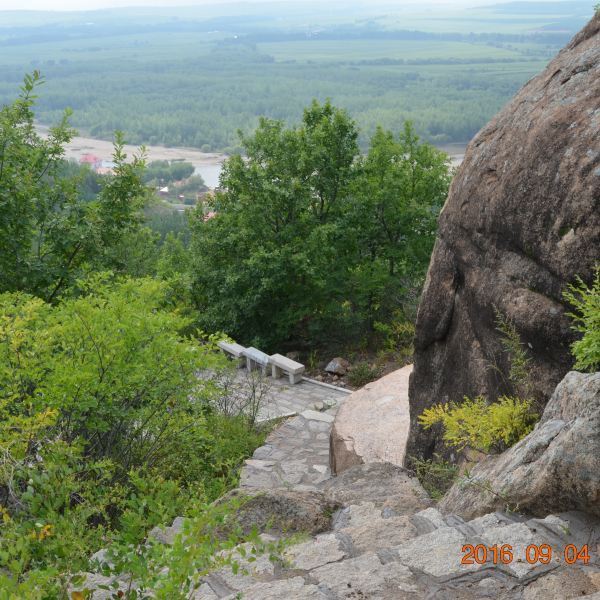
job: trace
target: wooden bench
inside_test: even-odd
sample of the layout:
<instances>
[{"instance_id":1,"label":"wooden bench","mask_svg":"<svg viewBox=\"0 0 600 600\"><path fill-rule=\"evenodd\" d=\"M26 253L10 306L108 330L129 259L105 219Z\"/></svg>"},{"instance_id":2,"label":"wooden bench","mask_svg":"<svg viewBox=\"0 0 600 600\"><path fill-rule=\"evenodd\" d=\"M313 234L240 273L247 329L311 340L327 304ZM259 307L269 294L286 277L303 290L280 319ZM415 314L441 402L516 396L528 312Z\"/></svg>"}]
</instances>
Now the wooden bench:
<instances>
[{"instance_id":1,"label":"wooden bench","mask_svg":"<svg viewBox=\"0 0 600 600\"><path fill-rule=\"evenodd\" d=\"M249 372L260 368L263 375L267 375L267 368L270 362L270 357L265 353L253 347L250 347L243 350L243 355L246 359L246 365Z\"/></svg>"},{"instance_id":2,"label":"wooden bench","mask_svg":"<svg viewBox=\"0 0 600 600\"><path fill-rule=\"evenodd\" d=\"M270 357L270 361L272 366L272 374L273 378L277 378L281 377L284 371L289 377L290 384L298 384L302 379L302 375L305 370L305 366L299 363L279 354L275 354Z\"/></svg>"},{"instance_id":3,"label":"wooden bench","mask_svg":"<svg viewBox=\"0 0 600 600\"><path fill-rule=\"evenodd\" d=\"M217 344L219 348L234 359L238 361L239 366L243 366L245 357L243 353L245 349L244 347L238 344L233 342L219 341Z\"/></svg>"}]
</instances>

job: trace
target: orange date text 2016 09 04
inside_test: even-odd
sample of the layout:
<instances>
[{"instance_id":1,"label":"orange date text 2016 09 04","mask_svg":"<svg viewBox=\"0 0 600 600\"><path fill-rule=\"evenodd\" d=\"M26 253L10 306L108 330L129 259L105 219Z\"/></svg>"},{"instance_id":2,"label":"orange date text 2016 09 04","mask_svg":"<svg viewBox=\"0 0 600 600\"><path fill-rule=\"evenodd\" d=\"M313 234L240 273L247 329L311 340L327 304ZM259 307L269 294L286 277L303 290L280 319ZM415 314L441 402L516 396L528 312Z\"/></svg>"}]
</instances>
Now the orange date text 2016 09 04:
<instances>
[{"instance_id":1,"label":"orange date text 2016 09 04","mask_svg":"<svg viewBox=\"0 0 600 600\"><path fill-rule=\"evenodd\" d=\"M462 548L461 564L469 565L490 563L495 564L509 564L513 562L526 562L530 564L549 564L553 559L558 560L563 559L566 564L588 564L590 560L588 545L578 547L572 544L565 545L561 553L555 553L552 547L548 544L530 544L526 548L523 556L516 556L511 545L507 544L490 546L466 544Z\"/></svg>"}]
</instances>

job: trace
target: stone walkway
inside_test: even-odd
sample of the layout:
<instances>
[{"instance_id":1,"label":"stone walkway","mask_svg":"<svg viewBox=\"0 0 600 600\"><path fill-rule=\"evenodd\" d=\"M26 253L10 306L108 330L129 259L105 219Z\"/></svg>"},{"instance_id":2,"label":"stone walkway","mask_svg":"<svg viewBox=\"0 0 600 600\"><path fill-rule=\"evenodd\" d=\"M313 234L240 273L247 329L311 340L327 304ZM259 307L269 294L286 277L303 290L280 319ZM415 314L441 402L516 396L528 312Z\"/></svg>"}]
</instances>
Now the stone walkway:
<instances>
[{"instance_id":1,"label":"stone walkway","mask_svg":"<svg viewBox=\"0 0 600 600\"><path fill-rule=\"evenodd\" d=\"M320 484L331 477L329 462L329 434L334 417L333 413L338 409L334 407L326 412L308 410L289 420L270 434L263 446L258 448L251 459L247 460L241 474L240 488L259 488L263 489L284 488L306 491L317 490Z\"/></svg>"},{"instance_id":2,"label":"stone walkway","mask_svg":"<svg viewBox=\"0 0 600 600\"><path fill-rule=\"evenodd\" d=\"M269 435L264 445L256 449L251 459L246 461L241 473L240 487L248 489L269 489L280 488L310 491L318 489L319 485L331 477L329 454L329 440L331 427L339 407L349 395L350 391L304 378L300 384L290 385L286 378L276 379L261 376L257 371L250 374L244 369L239 369L235 376L234 386L238 394L245 397L258 387L265 390L262 404L258 414L258 421L264 421L285 417L291 417Z\"/></svg>"},{"instance_id":3,"label":"stone walkway","mask_svg":"<svg viewBox=\"0 0 600 600\"><path fill-rule=\"evenodd\" d=\"M300 383L292 385L286 377L274 379L270 376L264 376L258 371L249 372L243 367L231 373L220 377L216 382L221 388L225 388L225 394L221 393L221 402L227 402L230 409L246 405L246 410L253 410L253 406L258 407L257 414L257 422L263 422L279 418L296 416L307 410L323 411L338 407L341 401L352 392L343 388L317 382L305 377ZM200 378L211 379L216 376L213 372L200 374Z\"/></svg>"},{"instance_id":4,"label":"stone walkway","mask_svg":"<svg viewBox=\"0 0 600 600\"><path fill-rule=\"evenodd\" d=\"M286 416L291 416L300 414L307 410L318 411L323 411L337 408L342 401L349 395L351 391L314 382L305 378L299 383L291 386L286 378L276 379L269 377L265 380L269 387L266 402L259 412L258 421L264 421Z\"/></svg>"}]
</instances>

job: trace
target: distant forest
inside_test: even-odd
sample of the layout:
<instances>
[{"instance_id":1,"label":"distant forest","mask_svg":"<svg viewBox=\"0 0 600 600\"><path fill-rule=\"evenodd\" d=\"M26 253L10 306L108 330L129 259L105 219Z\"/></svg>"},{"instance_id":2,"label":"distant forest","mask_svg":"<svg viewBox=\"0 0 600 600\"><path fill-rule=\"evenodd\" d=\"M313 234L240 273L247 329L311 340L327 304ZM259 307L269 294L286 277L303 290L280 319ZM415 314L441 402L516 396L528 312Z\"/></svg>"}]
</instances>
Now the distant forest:
<instances>
[{"instance_id":1,"label":"distant forest","mask_svg":"<svg viewBox=\"0 0 600 600\"><path fill-rule=\"evenodd\" d=\"M521 11L511 4L457 14L405 16L348 11L347 22L332 22L292 3L280 15L262 15L257 5L248 4L248 14L215 14L196 8L181 9L176 16L159 9L66 13L61 22L49 13L38 13L38 24L25 26L18 21L0 28L0 103L8 99L26 71L40 69L46 80L37 116L45 125L58 120L65 105L74 108L73 124L89 136L110 139L116 129L125 131L128 142L196 147L206 151L236 152L240 149L238 132L253 132L261 115L294 123L311 100L330 100L353 115L361 130L360 146L365 149L378 124L398 132L409 119L422 139L435 143L466 142L502 107L526 80L535 75L572 35L573 19L583 22L581 2L553 3L551 19L537 15L527 3Z\"/></svg>"}]
</instances>

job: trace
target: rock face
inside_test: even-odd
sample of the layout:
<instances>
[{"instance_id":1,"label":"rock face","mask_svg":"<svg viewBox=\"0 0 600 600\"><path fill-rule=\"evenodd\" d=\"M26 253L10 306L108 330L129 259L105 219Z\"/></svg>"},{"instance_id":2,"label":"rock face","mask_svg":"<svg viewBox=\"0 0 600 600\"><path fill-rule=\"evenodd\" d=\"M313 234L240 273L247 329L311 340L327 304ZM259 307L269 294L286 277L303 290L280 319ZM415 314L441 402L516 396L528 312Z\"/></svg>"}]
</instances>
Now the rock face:
<instances>
[{"instance_id":1,"label":"rock face","mask_svg":"<svg viewBox=\"0 0 600 600\"><path fill-rule=\"evenodd\" d=\"M423 409L437 402L460 401L464 395L486 394L492 398L509 391L505 383L508 366L496 327L494 306L514 323L531 356L532 380L536 397L546 400L573 363L568 346L573 339L561 294L576 273L590 283L594 265L600 257L600 15L596 16L558 55L543 73L531 80L503 110L475 137L455 178L439 221L439 232L417 317L414 368L410 385L411 431L407 454L428 457L441 448L438 436L419 427L416 419Z\"/></svg>"},{"instance_id":2,"label":"rock face","mask_svg":"<svg viewBox=\"0 0 600 600\"><path fill-rule=\"evenodd\" d=\"M398 465L403 465L409 423L408 382L413 365L409 365L375 381L352 393L341 406L335 418L330 437L330 464L332 473L337 474L352 466L365 463L386 462Z\"/></svg>"},{"instance_id":3,"label":"rock face","mask_svg":"<svg viewBox=\"0 0 600 600\"><path fill-rule=\"evenodd\" d=\"M551 512L575 509L600 517L600 373L586 374L570 372L559 385L548 404L537 428L517 444L501 455L487 458L473 469L471 483L457 483L449 491L440 505L443 511L456 513L463 517L473 518L495 510L504 510L507 503L519 510L542 516Z\"/></svg>"}]
</instances>

